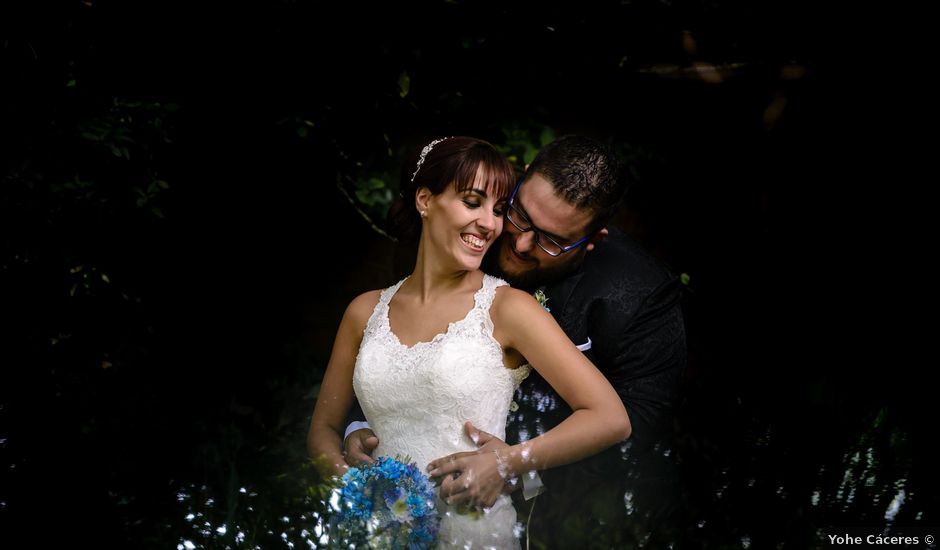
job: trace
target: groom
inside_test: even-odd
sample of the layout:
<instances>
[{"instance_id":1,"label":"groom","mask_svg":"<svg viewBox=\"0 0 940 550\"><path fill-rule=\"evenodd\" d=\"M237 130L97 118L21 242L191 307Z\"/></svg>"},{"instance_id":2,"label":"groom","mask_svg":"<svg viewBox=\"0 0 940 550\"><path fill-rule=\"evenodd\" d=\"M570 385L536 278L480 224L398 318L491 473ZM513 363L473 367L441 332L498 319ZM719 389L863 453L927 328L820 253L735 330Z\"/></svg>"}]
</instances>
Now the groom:
<instances>
[{"instance_id":1,"label":"groom","mask_svg":"<svg viewBox=\"0 0 940 550\"><path fill-rule=\"evenodd\" d=\"M555 547L576 546L587 537L601 544L652 543L673 539L679 495L669 424L680 376L686 362L685 332L680 305L681 284L672 274L625 234L608 224L620 206L625 184L612 153L604 145L583 136L563 136L542 149L511 196L503 233L486 258L483 271L505 278L512 286L532 292L543 288L549 310L569 337L609 380L624 402L634 432L629 440L585 461L543 472L545 491L527 505L534 506L528 528L529 536ZM511 441L530 439L552 428L571 413L564 402L534 370L515 395L519 409L510 414L506 438ZM505 484L497 475L490 479L466 470L461 460L468 452L447 457L449 471L467 474L457 479L447 475L442 481L441 497L482 505L471 498L485 487ZM347 461L365 460L378 441L368 429L351 433L346 442ZM468 425L467 431L485 453L507 444Z\"/></svg>"}]
</instances>

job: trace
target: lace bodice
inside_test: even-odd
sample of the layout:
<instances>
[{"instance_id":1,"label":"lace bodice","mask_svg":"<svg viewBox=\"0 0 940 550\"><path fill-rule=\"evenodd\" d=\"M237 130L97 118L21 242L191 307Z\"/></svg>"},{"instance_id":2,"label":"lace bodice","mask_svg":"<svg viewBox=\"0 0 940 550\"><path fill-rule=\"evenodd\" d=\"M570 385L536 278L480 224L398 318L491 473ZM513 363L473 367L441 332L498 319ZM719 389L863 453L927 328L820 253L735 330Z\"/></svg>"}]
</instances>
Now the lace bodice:
<instances>
[{"instance_id":1,"label":"lace bodice","mask_svg":"<svg viewBox=\"0 0 940 550\"><path fill-rule=\"evenodd\" d=\"M501 347L493 337L493 326L489 314L496 288L507 283L485 274L482 287L474 295L474 306L463 319L450 323L447 330L427 342L420 342L410 347L403 345L389 327L388 304L404 280L384 290L366 326L356 363L353 380L355 392L367 419L381 441L375 456L406 454L422 468L433 459L460 451L475 450L475 445L464 435L463 424L470 419L478 428L504 438L506 421L514 390L527 373L527 369L509 369L504 366Z\"/></svg>"},{"instance_id":2,"label":"lace bodice","mask_svg":"<svg viewBox=\"0 0 940 550\"><path fill-rule=\"evenodd\" d=\"M431 460L457 452L475 450L477 446L464 434L463 425L468 420L480 429L504 439L506 421L515 388L528 373L528 367L513 369L505 367L500 344L494 339L489 310L498 287L507 284L503 280L484 274L482 287L474 294L474 306L463 319L450 323L446 331L427 342L420 342L410 347L403 345L390 328L388 312L390 301L405 279L384 290L366 326L356 362L353 380L354 390L367 420L381 442L373 456L407 456L423 470ZM441 531L442 546L450 536L452 543L462 547L469 537L476 537L476 548L507 543L515 523L515 513L508 498L502 497L493 510L502 512L474 523L459 517L456 523L445 519ZM466 529L478 529L475 535Z\"/></svg>"}]
</instances>

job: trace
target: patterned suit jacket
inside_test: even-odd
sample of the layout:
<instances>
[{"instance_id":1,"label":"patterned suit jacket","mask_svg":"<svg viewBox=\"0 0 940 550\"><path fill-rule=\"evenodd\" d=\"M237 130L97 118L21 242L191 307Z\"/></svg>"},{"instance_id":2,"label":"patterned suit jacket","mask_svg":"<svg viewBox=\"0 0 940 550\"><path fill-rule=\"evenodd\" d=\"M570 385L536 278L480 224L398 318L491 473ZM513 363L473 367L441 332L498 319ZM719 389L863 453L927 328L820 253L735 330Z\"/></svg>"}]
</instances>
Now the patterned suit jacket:
<instances>
[{"instance_id":1,"label":"patterned suit jacket","mask_svg":"<svg viewBox=\"0 0 940 550\"><path fill-rule=\"evenodd\" d=\"M550 312L568 336L609 380L623 401L631 421L633 432L626 445L613 448L602 455L575 465L608 478L610 464L622 463L651 454L651 446L668 444L671 427L671 415L676 404L679 381L687 361L685 332L681 306L682 286L679 279L631 238L615 227L610 227L610 234L588 253L578 271L545 289ZM530 439L554 427L571 413L569 407L534 370L517 391L516 398L519 408L510 417L507 435L508 442ZM554 475L549 471L545 477L547 484ZM562 468L567 476L570 469Z\"/></svg>"},{"instance_id":2,"label":"patterned suit jacket","mask_svg":"<svg viewBox=\"0 0 940 550\"><path fill-rule=\"evenodd\" d=\"M671 540L679 498L678 479L672 447L672 413L677 401L678 385L688 358L681 304L682 287L678 278L623 232L611 226L609 235L590 251L578 271L545 289L548 309L568 336L609 380L625 404L633 429L631 437L624 443L576 463L542 472L545 491L539 498L528 526L531 535L551 547L578 547L585 539L617 547L646 539L655 533L659 541ZM510 415L506 440L511 443L531 439L557 425L571 413L570 408L534 370L514 395L519 408ZM530 506L536 501L525 503L517 496L517 505Z\"/></svg>"}]
</instances>

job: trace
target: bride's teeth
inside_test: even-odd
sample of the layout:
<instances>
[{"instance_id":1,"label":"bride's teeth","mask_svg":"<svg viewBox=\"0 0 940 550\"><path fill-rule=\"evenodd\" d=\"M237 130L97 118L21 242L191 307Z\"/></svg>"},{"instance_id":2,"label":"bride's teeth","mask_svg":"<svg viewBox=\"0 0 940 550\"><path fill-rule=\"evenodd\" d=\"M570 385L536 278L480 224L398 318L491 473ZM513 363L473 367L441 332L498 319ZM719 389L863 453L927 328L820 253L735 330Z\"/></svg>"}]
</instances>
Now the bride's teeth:
<instances>
[{"instance_id":1,"label":"bride's teeth","mask_svg":"<svg viewBox=\"0 0 940 550\"><path fill-rule=\"evenodd\" d=\"M469 244L476 247L482 247L485 241L474 236L470 235L462 235L462 239Z\"/></svg>"}]
</instances>

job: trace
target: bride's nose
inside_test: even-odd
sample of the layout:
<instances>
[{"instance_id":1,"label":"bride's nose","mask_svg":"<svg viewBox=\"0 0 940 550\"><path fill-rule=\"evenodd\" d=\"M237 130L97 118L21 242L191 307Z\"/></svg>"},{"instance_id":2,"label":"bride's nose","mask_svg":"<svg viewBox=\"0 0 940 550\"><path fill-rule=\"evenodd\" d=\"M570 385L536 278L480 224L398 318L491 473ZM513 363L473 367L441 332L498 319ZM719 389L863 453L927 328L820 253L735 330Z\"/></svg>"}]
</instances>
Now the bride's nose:
<instances>
[{"instance_id":1,"label":"bride's nose","mask_svg":"<svg viewBox=\"0 0 940 550\"><path fill-rule=\"evenodd\" d=\"M477 226L482 230L488 233L494 232L497 226L496 215L490 210L486 208L481 208L482 211L476 221Z\"/></svg>"}]
</instances>

